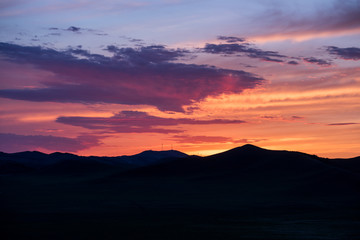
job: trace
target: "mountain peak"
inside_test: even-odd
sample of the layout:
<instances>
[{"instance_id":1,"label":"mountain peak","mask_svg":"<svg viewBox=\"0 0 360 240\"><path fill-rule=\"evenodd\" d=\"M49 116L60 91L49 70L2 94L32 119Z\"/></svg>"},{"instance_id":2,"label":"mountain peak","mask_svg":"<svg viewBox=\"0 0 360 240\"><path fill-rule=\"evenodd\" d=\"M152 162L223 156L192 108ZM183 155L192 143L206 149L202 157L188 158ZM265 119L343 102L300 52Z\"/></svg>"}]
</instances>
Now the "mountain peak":
<instances>
[{"instance_id":1,"label":"mountain peak","mask_svg":"<svg viewBox=\"0 0 360 240\"><path fill-rule=\"evenodd\" d=\"M233 152L244 152L248 153L252 152L252 153L256 152L260 152L267 151L266 149L262 148L259 147L251 144L245 144L245 145L228 150L228 151Z\"/></svg>"},{"instance_id":2,"label":"mountain peak","mask_svg":"<svg viewBox=\"0 0 360 240\"><path fill-rule=\"evenodd\" d=\"M250 150L258 150L262 149L262 150L264 149L251 144L246 144L244 145L238 148L241 148L239 149Z\"/></svg>"}]
</instances>

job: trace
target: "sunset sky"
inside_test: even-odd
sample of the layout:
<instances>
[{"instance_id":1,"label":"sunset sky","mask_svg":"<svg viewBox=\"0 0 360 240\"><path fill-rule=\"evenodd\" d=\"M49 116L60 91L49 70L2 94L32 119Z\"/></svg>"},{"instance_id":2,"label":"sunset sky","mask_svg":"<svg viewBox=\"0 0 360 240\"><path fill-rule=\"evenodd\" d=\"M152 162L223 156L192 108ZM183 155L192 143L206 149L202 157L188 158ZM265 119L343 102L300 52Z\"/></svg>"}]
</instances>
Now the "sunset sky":
<instances>
[{"instance_id":1,"label":"sunset sky","mask_svg":"<svg viewBox=\"0 0 360 240\"><path fill-rule=\"evenodd\" d=\"M249 143L265 148L300 151L325 157L352 157L360 155L360 0L195 0L117 0L92 1L88 0L1 0L0 5L0 151L12 153L26 150L48 152L70 152L82 155L115 156L138 153L144 150L167 150L172 148L189 154L208 155Z\"/></svg>"}]
</instances>

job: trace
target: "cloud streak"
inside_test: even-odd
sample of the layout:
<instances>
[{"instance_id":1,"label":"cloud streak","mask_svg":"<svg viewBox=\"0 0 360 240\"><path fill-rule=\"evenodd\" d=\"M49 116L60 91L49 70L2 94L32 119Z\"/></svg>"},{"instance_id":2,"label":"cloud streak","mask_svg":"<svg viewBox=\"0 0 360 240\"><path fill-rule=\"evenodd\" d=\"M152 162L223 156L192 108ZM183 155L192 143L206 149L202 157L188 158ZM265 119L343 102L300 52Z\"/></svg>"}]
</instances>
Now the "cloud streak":
<instances>
[{"instance_id":1,"label":"cloud streak","mask_svg":"<svg viewBox=\"0 0 360 240\"><path fill-rule=\"evenodd\" d=\"M145 112L135 111L123 111L109 118L101 117L59 117L56 121L60 123L81 127L93 130L99 130L107 132L116 133L163 133L163 134L184 132L185 130L164 128L165 127L184 125L201 125L224 124L240 124L245 123L245 121L239 120L226 120L222 119L204 120L200 120L185 118L165 118L152 116Z\"/></svg>"},{"instance_id":2,"label":"cloud streak","mask_svg":"<svg viewBox=\"0 0 360 240\"><path fill-rule=\"evenodd\" d=\"M215 96L225 93L240 93L244 90L254 88L265 80L254 74L239 70L231 70L202 65L178 63L174 61L186 56L188 51L180 49L169 49L163 46L149 46L134 48L118 48L114 46L107 46L106 50L114 55L110 57L91 53L80 48L72 48L61 51L40 47L23 46L5 43L0 43L0 54L9 61L26 64L30 64L39 69L52 72L57 80L45 80L40 83L45 87L32 88L4 89L0 90L0 97L12 99L40 102L106 103L112 103L132 105L152 105L163 111L174 111L183 112L183 106L202 100L209 96Z\"/></svg>"},{"instance_id":3,"label":"cloud streak","mask_svg":"<svg viewBox=\"0 0 360 240\"><path fill-rule=\"evenodd\" d=\"M232 36L218 36L217 40L218 39L219 40L223 40L227 42L228 43L234 43L241 42L245 42L246 40L245 38L241 38Z\"/></svg>"},{"instance_id":4,"label":"cloud streak","mask_svg":"<svg viewBox=\"0 0 360 240\"><path fill-rule=\"evenodd\" d=\"M255 40L271 40L283 40L288 39L303 40L320 37L339 36L349 34L356 34L360 33L360 4L358 0L354 0L344 1L338 0L327 6L319 5L317 6L318 10L306 15L301 15L301 11L297 9L289 10L288 8L284 9L275 8L267 11L263 14L256 17L255 21L258 19L266 19L267 33L254 36ZM264 26L264 21L261 21L262 26Z\"/></svg>"},{"instance_id":5,"label":"cloud streak","mask_svg":"<svg viewBox=\"0 0 360 240\"><path fill-rule=\"evenodd\" d=\"M170 138L170 139L178 143L194 144L211 143L252 143L256 142L261 141L260 139L254 140L256 139L234 139L229 137L215 136L201 136L181 135L175 135Z\"/></svg>"},{"instance_id":6,"label":"cloud streak","mask_svg":"<svg viewBox=\"0 0 360 240\"><path fill-rule=\"evenodd\" d=\"M286 58L286 56L282 55L275 51L266 51L252 47L249 43L237 43L215 44L211 44L207 43L203 49L201 50L207 53L216 54L224 54L228 55L239 54L245 54L245 56L247 56L251 58L256 58L264 61L273 62L284 62L283 58ZM234 42L231 40L227 42ZM232 37L228 37L231 38L232 40Z\"/></svg>"},{"instance_id":7,"label":"cloud streak","mask_svg":"<svg viewBox=\"0 0 360 240\"><path fill-rule=\"evenodd\" d=\"M346 123L331 123L327 125L332 126L339 126L354 125L359 123L348 122Z\"/></svg>"},{"instance_id":8,"label":"cloud streak","mask_svg":"<svg viewBox=\"0 0 360 240\"><path fill-rule=\"evenodd\" d=\"M52 151L73 152L78 152L76 151L87 149L91 147L98 146L101 144L98 137L88 135L80 136L76 138L72 138L40 135L21 135L6 133L0 133L0 151L9 152L9 153L14 152L24 151L28 151L36 149L44 149Z\"/></svg>"},{"instance_id":9,"label":"cloud streak","mask_svg":"<svg viewBox=\"0 0 360 240\"><path fill-rule=\"evenodd\" d=\"M321 66L328 66L332 65L331 61L317 58L313 57L309 57L307 58L303 58L304 62L305 62L318 65Z\"/></svg>"}]
</instances>

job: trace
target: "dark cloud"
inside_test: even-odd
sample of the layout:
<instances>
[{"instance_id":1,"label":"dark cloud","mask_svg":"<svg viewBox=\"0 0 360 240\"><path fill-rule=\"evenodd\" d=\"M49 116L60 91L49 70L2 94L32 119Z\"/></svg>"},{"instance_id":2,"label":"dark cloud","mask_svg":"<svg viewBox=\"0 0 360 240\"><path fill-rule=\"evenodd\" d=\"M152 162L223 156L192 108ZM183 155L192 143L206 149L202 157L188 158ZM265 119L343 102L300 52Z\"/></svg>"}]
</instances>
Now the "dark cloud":
<instances>
[{"instance_id":1,"label":"dark cloud","mask_svg":"<svg viewBox=\"0 0 360 240\"><path fill-rule=\"evenodd\" d=\"M359 124L357 123L350 122L346 123L331 123L327 125L334 126L341 126L350 125Z\"/></svg>"},{"instance_id":2,"label":"dark cloud","mask_svg":"<svg viewBox=\"0 0 360 240\"><path fill-rule=\"evenodd\" d=\"M79 27L71 26L65 30L75 32L80 32L81 28Z\"/></svg>"},{"instance_id":3,"label":"dark cloud","mask_svg":"<svg viewBox=\"0 0 360 240\"><path fill-rule=\"evenodd\" d=\"M263 50L252 47L249 43L243 43L239 44L239 43L217 44L210 44L208 42L202 50L207 53L216 54L225 54L227 55L243 53L247 56L251 58L256 58L260 59L264 61L275 62L285 62L281 59L276 59L279 58L286 58L286 56L274 51L263 51Z\"/></svg>"},{"instance_id":4,"label":"dark cloud","mask_svg":"<svg viewBox=\"0 0 360 240\"><path fill-rule=\"evenodd\" d=\"M145 46L137 49L131 48L119 48L110 44L106 49L106 50L114 54L114 58L119 60L126 61L141 65L151 63L162 63L177 60L185 55L190 53L189 51L181 49L166 49L165 46L159 45Z\"/></svg>"},{"instance_id":5,"label":"dark cloud","mask_svg":"<svg viewBox=\"0 0 360 240\"><path fill-rule=\"evenodd\" d=\"M209 96L215 96L225 93L240 93L245 89L254 88L265 80L245 71L223 69L204 65L188 64L172 62L187 55L187 51L179 49L168 49L163 46L150 46L135 48L118 48L112 45L105 48L114 55L110 57L98 54L93 54L80 48L70 49L59 51L53 49L38 47L23 46L5 43L0 43L0 54L9 61L26 64L31 64L37 68L51 72L54 76L51 81L45 78L42 83L44 87L37 88L9 89L0 89L0 97L21 100L46 102L111 103L134 105L151 105L165 111L184 111L183 106L199 101Z\"/></svg>"},{"instance_id":6,"label":"dark cloud","mask_svg":"<svg viewBox=\"0 0 360 240\"><path fill-rule=\"evenodd\" d=\"M331 54L335 55L343 59L348 60L360 60L360 48L353 47L345 48L341 48L333 46L329 46L328 48L327 46L327 51Z\"/></svg>"},{"instance_id":7,"label":"dark cloud","mask_svg":"<svg viewBox=\"0 0 360 240\"><path fill-rule=\"evenodd\" d=\"M51 151L74 152L96 146L100 145L99 137L91 136L80 136L76 138L57 137L53 136L35 135L21 135L5 133L0 133L0 151L9 152L9 153L14 152L24 151L28 151L41 148L46 149Z\"/></svg>"},{"instance_id":8,"label":"dark cloud","mask_svg":"<svg viewBox=\"0 0 360 240\"><path fill-rule=\"evenodd\" d=\"M189 143L193 144L210 143L252 143L260 140L239 139L236 140L232 138L219 136L200 136L182 135L175 135L168 139L171 140L175 141L178 143Z\"/></svg>"},{"instance_id":9,"label":"dark cloud","mask_svg":"<svg viewBox=\"0 0 360 240\"><path fill-rule=\"evenodd\" d=\"M107 118L101 117L60 117L56 120L57 122L74 126L78 126L94 130L100 130L108 132L125 133L145 133L149 132L158 133L178 133L183 132L183 130L175 129L168 129L163 127L183 125L200 125L223 124L240 124L246 122L239 120L226 120L222 119L206 120L198 120L186 118L165 118L148 115L148 113L136 111L123 111L111 117Z\"/></svg>"},{"instance_id":10,"label":"dark cloud","mask_svg":"<svg viewBox=\"0 0 360 240\"><path fill-rule=\"evenodd\" d=\"M231 44L211 44L207 43L203 49L203 51L207 53L218 54L231 54L248 52L248 45L246 44L239 44L235 43Z\"/></svg>"},{"instance_id":11,"label":"dark cloud","mask_svg":"<svg viewBox=\"0 0 360 240\"><path fill-rule=\"evenodd\" d=\"M233 43L244 42L247 40L244 38L242 38L230 36L218 36L217 39L220 40L224 40L228 43Z\"/></svg>"},{"instance_id":12,"label":"dark cloud","mask_svg":"<svg viewBox=\"0 0 360 240\"><path fill-rule=\"evenodd\" d=\"M312 57L307 57L309 58L303 58L304 61L312 64L316 64L322 66L328 66L332 65L331 61L329 60L320 59Z\"/></svg>"},{"instance_id":13,"label":"dark cloud","mask_svg":"<svg viewBox=\"0 0 360 240\"><path fill-rule=\"evenodd\" d=\"M295 120L300 119L304 119L304 117L298 116L294 116L296 115L292 116L291 115L291 119Z\"/></svg>"},{"instance_id":14,"label":"dark cloud","mask_svg":"<svg viewBox=\"0 0 360 240\"><path fill-rule=\"evenodd\" d=\"M257 58L267 62L276 62L280 63L285 61L282 60L273 58L265 56L263 56L256 54L249 54L248 56L252 58Z\"/></svg>"},{"instance_id":15,"label":"dark cloud","mask_svg":"<svg viewBox=\"0 0 360 240\"><path fill-rule=\"evenodd\" d=\"M293 61L288 61L287 63L291 65L298 65L299 63L295 61L291 60Z\"/></svg>"}]
</instances>

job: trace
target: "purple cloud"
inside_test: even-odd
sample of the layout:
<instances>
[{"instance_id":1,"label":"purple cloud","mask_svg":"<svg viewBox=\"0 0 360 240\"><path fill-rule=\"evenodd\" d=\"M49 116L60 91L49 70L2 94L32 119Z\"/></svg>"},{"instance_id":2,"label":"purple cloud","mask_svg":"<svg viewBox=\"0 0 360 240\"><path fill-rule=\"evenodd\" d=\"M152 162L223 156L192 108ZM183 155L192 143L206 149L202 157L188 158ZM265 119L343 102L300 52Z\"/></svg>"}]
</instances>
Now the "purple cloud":
<instances>
[{"instance_id":1,"label":"purple cloud","mask_svg":"<svg viewBox=\"0 0 360 240\"><path fill-rule=\"evenodd\" d=\"M39 47L23 46L5 43L0 43L0 54L9 61L26 64L31 64L37 68L54 73L54 80L45 79L41 82L45 87L29 89L30 88L7 89L0 90L0 97L21 100L47 102L108 103L113 103L133 105L152 105L163 111L174 111L183 112L183 106L202 100L209 96L215 96L225 93L239 93L246 89L253 88L262 83L264 79L251 73L243 71L223 69L204 65L188 64L172 62L187 55L187 51L179 49L168 49L163 46L151 46L135 48L118 48L112 45L105 48L114 55L110 57L98 54L93 54L80 48L70 49L62 51Z\"/></svg>"},{"instance_id":2,"label":"purple cloud","mask_svg":"<svg viewBox=\"0 0 360 240\"><path fill-rule=\"evenodd\" d=\"M244 38L242 38L230 36L218 36L217 39L219 40L223 40L227 42L228 43L235 43L240 42L244 42L247 40Z\"/></svg>"},{"instance_id":3,"label":"purple cloud","mask_svg":"<svg viewBox=\"0 0 360 240\"><path fill-rule=\"evenodd\" d=\"M331 61L322 59L320 59L312 57L307 57L309 58L303 58L304 61L308 63L315 64L321 66L328 66L332 65Z\"/></svg>"},{"instance_id":4,"label":"purple cloud","mask_svg":"<svg viewBox=\"0 0 360 240\"><path fill-rule=\"evenodd\" d=\"M41 148L46 149L51 151L74 152L92 147L97 146L101 144L98 137L85 135L86 136L80 136L76 138L71 138L50 136L38 135L21 135L5 133L0 133L0 151L10 152L8 153L23 151L30 151Z\"/></svg>"},{"instance_id":5,"label":"purple cloud","mask_svg":"<svg viewBox=\"0 0 360 240\"><path fill-rule=\"evenodd\" d=\"M171 129L163 128L168 126L189 125L200 125L223 124L238 124L245 123L245 121L239 120L226 120L222 119L206 120L199 120L184 118L165 118L148 115L146 112L132 111L123 111L111 117L107 118L101 117L60 117L56 120L57 122L74 126L78 126L94 130L100 130L108 132L123 133L162 133L166 134L171 133L178 133L183 132L183 130L175 129Z\"/></svg>"},{"instance_id":6,"label":"purple cloud","mask_svg":"<svg viewBox=\"0 0 360 240\"><path fill-rule=\"evenodd\" d=\"M360 48L353 47L345 48L341 48L333 46L329 46L328 48L327 46L327 51L331 54L335 55L343 59L348 60L360 60Z\"/></svg>"},{"instance_id":7,"label":"purple cloud","mask_svg":"<svg viewBox=\"0 0 360 240\"><path fill-rule=\"evenodd\" d=\"M80 32L81 28L73 26L71 26L67 29L65 30L75 32Z\"/></svg>"},{"instance_id":8,"label":"purple cloud","mask_svg":"<svg viewBox=\"0 0 360 240\"><path fill-rule=\"evenodd\" d=\"M350 125L359 124L357 123L347 122L349 123L331 123L327 125L332 126L341 126Z\"/></svg>"},{"instance_id":9,"label":"purple cloud","mask_svg":"<svg viewBox=\"0 0 360 240\"><path fill-rule=\"evenodd\" d=\"M298 65L299 63L295 61L291 60L293 61L288 61L287 63L291 65Z\"/></svg>"},{"instance_id":10,"label":"purple cloud","mask_svg":"<svg viewBox=\"0 0 360 240\"><path fill-rule=\"evenodd\" d=\"M293 115L295 116L291 116L291 119L295 119L293 120L300 119L304 119L304 117Z\"/></svg>"},{"instance_id":11,"label":"purple cloud","mask_svg":"<svg viewBox=\"0 0 360 240\"><path fill-rule=\"evenodd\" d=\"M217 44L211 44L207 43L203 49L201 50L207 53L216 54L225 54L227 55L243 53L247 56L251 58L255 58L260 59L264 61L275 62L284 62L284 60L277 58L287 58L287 56L279 54L278 52L274 51L266 51L252 47L251 48L249 43L240 43L242 44L237 43Z\"/></svg>"},{"instance_id":12,"label":"purple cloud","mask_svg":"<svg viewBox=\"0 0 360 240\"><path fill-rule=\"evenodd\" d=\"M119 48L113 45L109 45L105 50L110 51L108 52L114 53L114 58L118 60L127 61L141 65L151 63L162 63L177 60L185 55L190 53L189 51L182 49L166 49L165 46L159 45L143 46L137 49L131 48Z\"/></svg>"},{"instance_id":13,"label":"purple cloud","mask_svg":"<svg viewBox=\"0 0 360 240\"><path fill-rule=\"evenodd\" d=\"M294 37L315 36L318 34L323 37L322 33L338 35L348 31L358 31L360 24L360 9L358 0L352 0L346 1L340 0L336 0L328 5L318 5L318 7L312 9L317 9L317 11L307 11L311 14L301 15L301 11L289 11L289 9L280 9L276 4L272 10L267 10L264 14L256 16L254 20L259 22L263 26L267 27L267 33L263 36L280 35L291 38ZM267 19L264 23L263 19Z\"/></svg>"}]
</instances>

